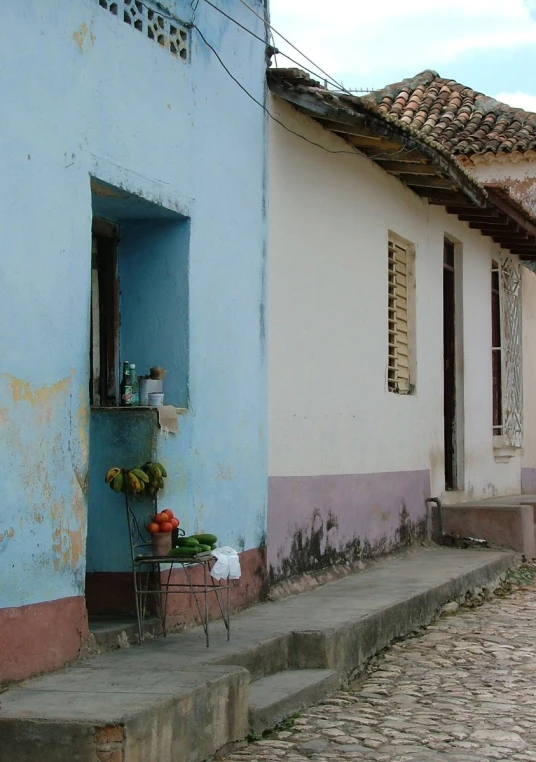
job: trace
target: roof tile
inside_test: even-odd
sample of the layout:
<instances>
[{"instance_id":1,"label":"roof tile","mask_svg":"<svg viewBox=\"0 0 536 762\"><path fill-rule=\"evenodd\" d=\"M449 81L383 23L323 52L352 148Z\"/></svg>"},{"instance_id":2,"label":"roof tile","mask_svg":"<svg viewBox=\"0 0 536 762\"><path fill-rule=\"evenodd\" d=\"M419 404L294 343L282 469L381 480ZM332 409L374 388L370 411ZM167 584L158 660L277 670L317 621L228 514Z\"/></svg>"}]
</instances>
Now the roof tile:
<instances>
[{"instance_id":1,"label":"roof tile","mask_svg":"<svg viewBox=\"0 0 536 762\"><path fill-rule=\"evenodd\" d=\"M374 103L381 113L393 116L412 129L436 140L452 154L469 155L490 152L497 154L518 151L523 152L536 149L536 114L500 102L453 80L441 78L436 71L426 70L415 76L364 96L363 100Z\"/></svg>"}]
</instances>

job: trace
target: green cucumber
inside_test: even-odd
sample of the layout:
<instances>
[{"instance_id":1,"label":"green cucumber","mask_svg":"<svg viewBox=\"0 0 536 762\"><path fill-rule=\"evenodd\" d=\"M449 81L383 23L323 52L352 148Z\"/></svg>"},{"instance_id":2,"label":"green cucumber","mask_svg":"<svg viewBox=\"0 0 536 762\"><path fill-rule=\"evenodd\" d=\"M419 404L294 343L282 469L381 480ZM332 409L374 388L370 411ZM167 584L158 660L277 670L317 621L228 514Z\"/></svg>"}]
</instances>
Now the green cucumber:
<instances>
[{"instance_id":1,"label":"green cucumber","mask_svg":"<svg viewBox=\"0 0 536 762\"><path fill-rule=\"evenodd\" d=\"M181 558L194 557L199 552L199 545L195 546L188 546L176 547L169 551L168 556Z\"/></svg>"},{"instance_id":2,"label":"green cucumber","mask_svg":"<svg viewBox=\"0 0 536 762\"><path fill-rule=\"evenodd\" d=\"M191 536L196 539L197 539L200 544L205 544L211 546L217 543L217 537L212 534L206 534L200 533L202 534L195 534Z\"/></svg>"},{"instance_id":3,"label":"green cucumber","mask_svg":"<svg viewBox=\"0 0 536 762\"><path fill-rule=\"evenodd\" d=\"M211 550L212 549L211 546L204 544L199 544L196 548L197 552L207 552Z\"/></svg>"},{"instance_id":4,"label":"green cucumber","mask_svg":"<svg viewBox=\"0 0 536 762\"><path fill-rule=\"evenodd\" d=\"M196 548L199 544L199 541L196 539L192 537L179 537L177 541L176 542L177 547L178 547L186 546L184 547L192 546L196 546Z\"/></svg>"}]
</instances>

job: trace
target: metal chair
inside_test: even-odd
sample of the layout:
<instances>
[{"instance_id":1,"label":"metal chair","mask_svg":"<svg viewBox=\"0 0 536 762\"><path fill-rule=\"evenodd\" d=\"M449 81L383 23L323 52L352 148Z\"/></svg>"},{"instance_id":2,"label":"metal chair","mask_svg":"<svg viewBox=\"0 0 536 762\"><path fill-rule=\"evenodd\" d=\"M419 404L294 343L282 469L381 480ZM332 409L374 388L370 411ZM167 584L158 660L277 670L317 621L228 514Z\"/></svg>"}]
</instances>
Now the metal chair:
<instances>
[{"instance_id":1,"label":"metal chair","mask_svg":"<svg viewBox=\"0 0 536 762\"><path fill-rule=\"evenodd\" d=\"M158 503L156 495L152 497L150 513L146 511L147 501L137 499L126 490L125 495L125 505L129 536L138 630L138 638L140 646L144 639L144 628L147 612L147 600L149 596L155 596L157 612L161 622L163 635L167 636L166 623L168 596L172 594L187 594L193 596L205 634L206 646L209 647L209 594L215 594L227 633L227 640L230 640L230 590L231 584L229 579L217 581L209 574L216 560L209 552L200 554L190 560L166 556L155 556L152 549L151 536L145 527L151 516L158 512ZM186 582L171 582L171 577L174 567L181 567L185 574ZM203 567L203 583L195 583L192 578L195 567ZM184 535L184 530L179 530L180 534Z\"/></svg>"}]
</instances>

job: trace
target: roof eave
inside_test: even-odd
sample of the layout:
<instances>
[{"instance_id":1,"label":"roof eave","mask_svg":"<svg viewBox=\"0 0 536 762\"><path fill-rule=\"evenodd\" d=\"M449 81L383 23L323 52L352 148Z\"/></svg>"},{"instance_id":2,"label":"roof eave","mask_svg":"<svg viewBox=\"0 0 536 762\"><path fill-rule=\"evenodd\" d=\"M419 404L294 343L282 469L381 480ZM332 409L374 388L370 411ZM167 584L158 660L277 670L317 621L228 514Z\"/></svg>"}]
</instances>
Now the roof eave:
<instances>
[{"instance_id":1,"label":"roof eave","mask_svg":"<svg viewBox=\"0 0 536 762\"><path fill-rule=\"evenodd\" d=\"M494 187L484 186L474 179L460 166L459 159L431 140L419 135L409 128L355 99L343 99L308 78L292 74L294 82L285 81L281 72L268 70L268 81L271 92L294 106L298 111L315 120L330 132L346 140L348 144L377 164L431 204L443 206L447 212L455 215L523 260L536 262L536 221L503 192Z\"/></svg>"},{"instance_id":2,"label":"roof eave","mask_svg":"<svg viewBox=\"0 0 536 762\"><path fill-rule=\"evenodd\" d=\"M488 203L485 189L468 175L456 160L439 147L433 145L403 126L364 108L358 110L340 102L338 98L327 90L314 94L301 86L290 86L274 78L269 78L269 85L272 93L295 106L298 110L314 119L328 130L340 137L400 180L420 196L427 198L433 203L445 204L454 202L463 196L477 206L483 207ZM433 170L428 176L414 166L426 164ZM397 160L394 166L390 166L393 159Z\"/></svg>"}]
</instances>

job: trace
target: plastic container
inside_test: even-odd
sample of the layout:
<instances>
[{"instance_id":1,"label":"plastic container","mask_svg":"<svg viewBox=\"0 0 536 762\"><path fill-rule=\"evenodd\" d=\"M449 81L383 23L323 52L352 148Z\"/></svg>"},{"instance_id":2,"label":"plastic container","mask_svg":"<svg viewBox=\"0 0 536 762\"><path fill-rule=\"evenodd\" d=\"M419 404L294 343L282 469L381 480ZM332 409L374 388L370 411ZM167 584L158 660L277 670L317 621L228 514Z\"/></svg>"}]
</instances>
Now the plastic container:
<instances>
[{"instance_id":1,"label":"plastic container","mask_svg":"<svg viewBox=\"0 0 536 762\"><path fill-rule=\"evenodd\" d=\"M163 393L163 382L158 380L154 380L143 376L140 380L140 390L139 394L140 400L140 405L145 406L149 406L148 395L154 392L159 393Z\"/></svg>"},{"instance_id":2,"label":"plastic container","mask_svg":"<svg viewBox=\"0 0 536 762\"><path fill-rule=\"evenodd\" d=\"M158 533L151 535L151 542L153 554L155 556L167 556L172 547L172 532L166 532L164 533Z\"/></svg>"},{"instance_id":3,"label":"plastic container","mask_svg":"<svg viewBox=\"0 0 536 762\"><path fill-rule=\"evenodd\" d=\"M152 407L156 407L164 405L164 394L162 393L153 392L148 394L148 405Z\"/></svg>"}]
</instances>

